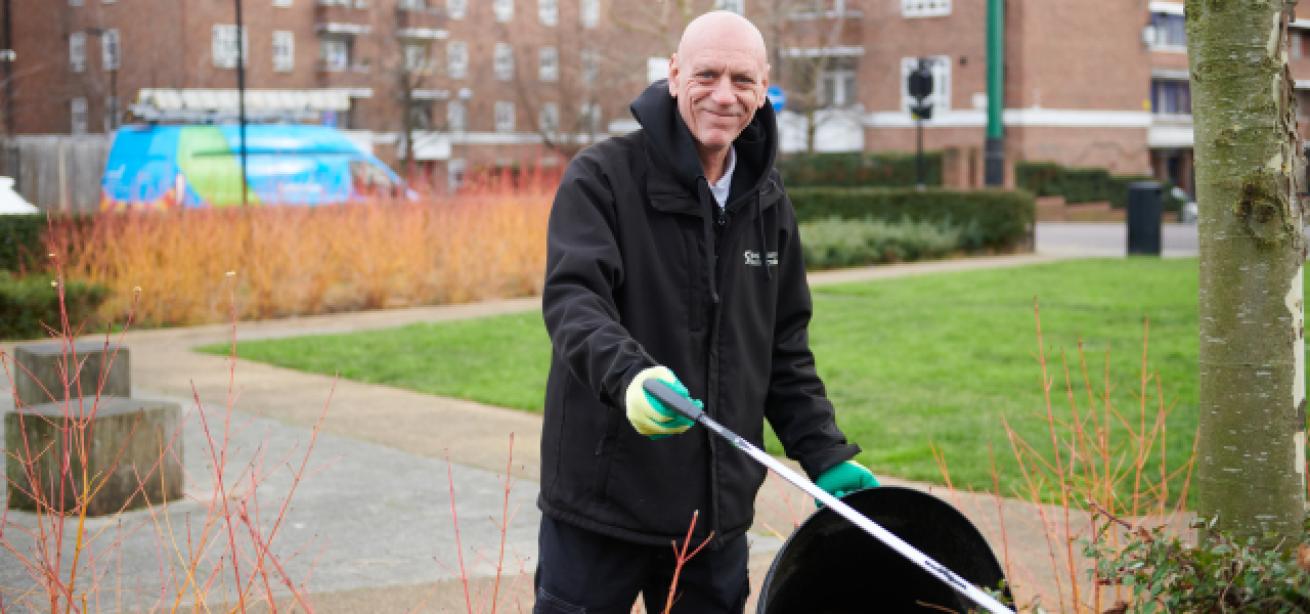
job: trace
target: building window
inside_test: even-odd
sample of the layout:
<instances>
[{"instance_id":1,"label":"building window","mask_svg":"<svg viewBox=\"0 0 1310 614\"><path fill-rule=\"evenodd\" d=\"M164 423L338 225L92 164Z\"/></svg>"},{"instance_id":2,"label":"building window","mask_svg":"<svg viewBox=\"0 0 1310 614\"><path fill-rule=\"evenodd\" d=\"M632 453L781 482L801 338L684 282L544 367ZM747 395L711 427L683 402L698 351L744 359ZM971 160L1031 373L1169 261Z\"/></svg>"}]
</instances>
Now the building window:
<instances>
[{"instance_id":1,"label":"building window","mask_svg":"<svg viewBox=\"0 0 1310 614\"><path fill-rule=\"evenodd\" d=\"M83 6L83 0L69 0L68 5L76 7Z\"/></svg>"},{"instance_id":2,"label":"building window","mask_svg":"<svg viewBox=\"0 0 1310 614\"><path fill-rule=\"evenodd\" d=\"M901 0L902 11L903 17L932 17L949 15L951 12L951 0Z\"/></svg>"},{"instance_id":3,"label":"building window","mask_svg":"<svg viewBox=\"0 0 1310 614\"><path fill-rule=\"evenodd\" d=\"M449 78L465 78L468 72L469 56L467 43L462 41L452 41L447 43L447 70Z\"/></svg>"},{"instance_id":4,"label":"building window","mask_svg":"<svg viewBox=\"0 0 1310 614\"><path fill-rule=\"evenodd\" d=\"M275 7L290 7L292 4L292 0L272 0L272 5Z\"/></svg>"},{"instance_id":5,"label":"building window","mask_svg":"<svg viewBox=\"0 0 1310 614\"><path fill-rule=\"evenodd\" d=\"M597 27L600 17L600 0L581 0L580 9L580 20L584 28L593 28Z\"/></svg>"},{"instance_id":6,"label":"building window","mask_svg":"<svg viewBox=\"0 0 1310 614\"><path fill-rule=\"evenodd\" d=\"M426 131L431 129L431 121L433 101L429 99L420 99L418 100L411 100L409 104L409 128L412 130L421 130Z\"/></svg>"},{"instance_id":7,"label":"building window","mask_svg":"<svg viewBox=\"0 0 1310 614\"><path fill-rule=\"evenodd\" d=\"M218 68L233 69L237 67L238 59L238 37L236 25L216 24L212 30L212 53L214 66ZM248 42L244 28L242 28L240 40L242 55L248 58Z\"/></svg>"},{"instance_id":8,"label":"building window","mask_svg":"<svg viewBox=\"0 0 1310 614\"><path fill-rule=\"evenodd\" d=\"M557 0L538 0L538 8L539 20L543 25L554 26L558 24L558 4Z\"/></svg>"},{"instance_id":9,"label":"building window","mask_svg":"<svg viewBox=\"0 0 1310 614\"><path fill-rule=\"evenodd\" d=\"M102 68L105 70L119 70L121 63L121 48L119 30L115 29L109 29L102 32L101 36Z\"/></svg>"},{"instance_id":10,"label":"building window","mask_svg":"<svg viewBox=\"0 0 1310 614\"><path fill-rule=\"evenodd\" d=\"M1167 79L1153 79L1151 87L1151 108L1153 114L1176 115L1191 115L1190 86L1187 80Z\"/></svg>"},{"instance_id":11,"label":"building window","mask_svg":"<svg viewBox=\"0 0 1310 614\"><path fill-rule=\"evenodd\" d=\"M1164 13L1151 13L1151 24L1154 34L1154 38L1151 42L1151 48L1176 49L1185 49L1187 45L1187 38L1185 26L1185 19L1183 15Z\"/></svg>"},{"instance_id":12,"label":"building window","mask_svg":"<svg viewBox=\"0 0 1310 614\"><path fill-rule=\"evenodd\" d=\"M853 64L846 62L835 62L822 72L820 79L820 105L826 107L848 107L857 103L856 88L856 71Z\"/></svg>"},{"instance_id":13,"label":"building window","mask_svg":"<svg viewBox=\"0 0 1310 614\"><path fill-rule=\"evenodd\" d=\"M447 16L452 19L464 19L467 13L467 0L447 0L446 4L447 8Z\"/></svg>"},{"instance_id":14,"label":"building window","mask_svg":"<svg viewBox=\"0 0 1310 614\"><path fill-rule=\"evenodd\" d=\"M493 11L496 21L501 22L508 22L513 18L514 8L514 0L493 0Z\"/></svg>"},{"instance_id":15,"label":"building window","mask_svg":"<svg viewBox=\"0 0 1310 614\"><path fill-rule=\"evenodd\" d=\"M515 106L513 102L509 101L496 101L494 107L494 126L496 131L501 132L512 132L515 128Z\"/></svg>"},{"instance_id":16,"label":"building window","mask_svg":"<svg viewBox=\"0 0 1310 614\"><path fill-rule=\"evenodd\" d=\"M745 0L715 0L714 7L717 10L724 10L734 12L740 14L744 14L745 8L744 6Z\"/></svg>"},{"instance_id":17,"label":"building window","mask_svg":"<svg viewBox=\"0 0 1310 614\"><path fill-rule=\"evenodd\" d=\"M583 49L580 53L582 80L585 85L592 85L597 81L599 70L599 58L597 52L593 49Z\"/></svg>"},{"instance_id":18,"label":"building window","mask_svg":"<svg viewBox=\"0 0 1310 614\"><path fill-rule=\"evenodd\" d=\"M928 62L933 76L933 92L925 99L925 103L932 105L934 115L950 109L950 70L951 62L949 56L934 56L922 58ZM901 93L901 109L908 113L914 104L914 99L910 96L907 83L909 75L918 68L919 58L902 58L900 83Z\"/></svg>"},{"instance_id":19,"label":"building window","mask_svg":"<svg viewBox=\"0 0 1310 614\"><path fill-rule=\"evenodd\" d=\"M320 58L322 69L331 72L340 72L350 69L350 40L343 38L328 37L320 40Z\"/></svg>"},{"instance_id":20,"label":"building window","mask_svg":"<svg viewBox=\"0 0 1310 614\"><path fill-rule=\"evenodd\" d=\"M513 47L507 43L499 42L495 44L493 58L493 72L496 79L503 81L509 81L513 79L514 68Z\"/></svg>"},{"instance_id":21,"label":"building window","mask_svg":"<svg viewBox=\"0 0 1310 614\"><path fill-rule=\"evenodd\" d=\"M70 100L70 132L75 135L86 134L88 127L88 120L87 101L85 97L77 97Z\"/></svg>"},{"instance_id":22,"label":"building window","mask_svg":"<svg viewBox=\"0 0 1310 614\"><path fill-rule=\"evenodd\" d=\"M428 46L425 44L413 43L408 43L403 46L404 60L404 67L407 72L420 72L425 70L429 67L428 54Z\"/></svg>"},{"instance_id":23,"label":"building window","mask_svg":"<svg viewBox=\"0 0 1310 614\"><path fill-rule=\"evenodd\" d=\"M289 72L293 70L294 66L294 33L291 31L274 31L272 34L272 58L273 70L277 72Z\"/></svg>"},{"instance_id":24,"label":"building window","mask_svg":"<svg viewBox=\"0 0 1310 614\"><path fill-rule=\"evenodd\" d=\"M558 49L554 47L542 47L539 51L539 80L547 82L553 82L558 80L559 74L559 58Z\"/></svg>"},{"instance_id":25,"label":"building window","mask_svg":"<svg viewBox=\"0 0 1310 614\"><path fill-rule=\"evenodd\" d=\"M467 128L467 111L463 102L454 100L447 103L447 130L454 132L464 132Z\"/></svg>"},{"instance_id":26,"label":"building window","mask_svg":"<svg viewBox=\"0 0 1310 614\"><path fill-rule=\"evenodd\" d=\"M447 163L448 185L450 190L456 190L463 184L466 168L466 162L462 159L450 159Z\"/></svg>"},{"instance_id":27,"label":"building window","mask_svg":"<svg viewBox=\"0 0 1310 614\"><path fill-rule=\"evenodd\" d=\"M1290 54L1292 59L1301 59L1304 54L1303 43L1304 45L1304 38L1300 31L1291 31L1289 37L1289 46Z\"/></svg>"},{"instance_id":28,"label":"building window","mask_svg":"<svg viewBox=\"0 0 1310 614\"><path fill-rule=\"evenodd\" d=\"M83 32L75 32L69 35L69 51L70 69L74 72L79 73L84 71L86 66L86 34Z\"/></svg>"},{"instance_id":29,"label":"building window","mask_svg":"<svg viewBox=\"0 0 1310 614\"><path fill-rule=\"evenodd\" d=\"M540 131L545 134L552 135L559 131L559 108L557 104L552 102L548 102L543 104L539 114L539 119L538 123Z\"/></svg>"},{"instance_id":30,"label":"building window","mask_svg":"<svg viewBox=\"0 0 1310 614\"><path fill-rule=\"evenodd\" d=\"M579 124L583 130L591 134L598 134L602 132L602 116L600 106L597 102L584 102L579 109Z\"/></svg>"},{"instance_id":31,"label":"building window","mask_svg":"<svg viewBox=\"0 0 1310 614\"><path fill-rule=\"evenodd\" d=\"M105 100L103 124L104 132L109 132L117 128L119 124L119 102L117 98L113 96L108 96Z\"/></svg>"},{"instance_id":32,"label":"building window","mask_svg":"<svg viewBox=\"0 0 1310 614\"><path fill-rule=\"evenodd\" d=\"M427 10L427 0L399 0L398 4L398 8L402 10L415 11Z\"/></svg>"}]
</instances>

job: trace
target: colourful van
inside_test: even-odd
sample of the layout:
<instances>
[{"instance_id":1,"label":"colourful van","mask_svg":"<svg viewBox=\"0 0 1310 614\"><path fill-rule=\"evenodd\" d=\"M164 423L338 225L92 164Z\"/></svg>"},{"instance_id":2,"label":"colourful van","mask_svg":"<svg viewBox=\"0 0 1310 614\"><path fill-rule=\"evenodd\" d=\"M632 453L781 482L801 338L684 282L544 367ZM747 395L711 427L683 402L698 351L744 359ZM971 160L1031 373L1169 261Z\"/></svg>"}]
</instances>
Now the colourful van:
<instances>
[{"instance_id":1,"label":"colourful van","mask_svg":"<svg viewBox=\"0 0 1310 614\"><path fill-rule=\"evenodd\" d=\"M116 133L102 178L101 210L223 207L241 204L241 180L240 131L237 125L142 125L121 127ZM404 183L397 174L334 127L314 125L262 124L246 126L248 205L309 205L332 204L404 196Z\"/></svg>"}]
</instances>

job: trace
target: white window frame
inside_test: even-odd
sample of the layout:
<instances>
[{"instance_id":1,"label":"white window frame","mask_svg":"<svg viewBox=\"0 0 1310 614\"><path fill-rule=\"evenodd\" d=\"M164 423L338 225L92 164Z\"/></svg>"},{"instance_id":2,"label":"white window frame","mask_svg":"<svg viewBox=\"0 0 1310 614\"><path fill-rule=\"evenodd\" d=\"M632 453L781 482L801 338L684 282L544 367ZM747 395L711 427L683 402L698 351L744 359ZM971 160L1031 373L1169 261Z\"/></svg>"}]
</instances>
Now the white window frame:
<instances>
[{"instance_id":1,"label":"white window frame","mask_svg":"<svg viewBox=\"0 0 1310 614\"><path fill-rule=\"evenodd\" d=\"M820 93L823 103L830 108L844 108L852 106L858 103L856 92L858 86L856 81L858 72L856 67L848 65L840 65L823 70L820 75ZM831 96L823 96L828 93L831 86Z\"/></svg>"},{"instance_id":2,"label":"white window frame","mask_svg":"<svg viewBox=\"0 0 1310 614\"><path fill-rule=\"evenodd\" d=\"M512 81L514 76L514 64L513 47L509 43L503 42L497 42L494 47L493 52L493 73L496 79L500 81Z\"/></svg>"},{"instance_id":3,"label":"white window frame","mask_svg":"<svg viewBox=\"0 0 1310 614\"><path fill-rule=\"evenodd\" d=\"M69 35L69 54L70 68L72 72L79 73L84 72L86 68L86 32L74 32Z\"/></svg>"},{"instance_id":4,"label":"white window frame","mask_svg":"<svg viewBox=\"0 0 1310 614\"><path fill-rule=\"evenodd\" d=\"M495 21L503 23L511 21L514 15L514 0L493 0L492 7Z\"/></svg>"},{"instance_id":5,"label":"white window frame","mask_svg":"<svg viewBox=\"0 0 1310 614\"><path fill-rule=\"evenodd\" d=\"M714 7L715 10L725 10L744 15L745 11L745 0L715 0Z\"/></svg>"},{"instance_id":6,"label":"white window frame","mask_svg":"<svg viewBox=\"0 0 1310 614\"><path fill-rule=\"evenodd\" d=\"M320 62L323 69L328 72L341 72L349 70L351 66L351 42L348 38L340 37L322 37L319 44Z\"/></svg>"},{"instance_id":7,"label":"white window frame","mask_svg":"<svg viewBox=\"0 0 1310 614\"><path fill-rule=\"evenodd\" d=\"M584 28L593 29L598 26L600 19L600 0L580 0L580 6L579 11L581 24Z\"/></svg>"},{"instance_id":8,"label":"white window frame","mask_svg":"<svg viewBox=\"0 0 1310 614\"><path fill-rule=\"evenodd\" d=\"M413 11L422 11L428 9L427 0L399 0L397 7L402 10Z\"/></svg>"},{"instance_id":9,"label":"white window frame","mask_svg":"<svg viewBox=\"0 0 1310 614\"><path fill-rule=\"evenodd\" d=\"M952 4L951 0L901 0L901 11L904 18L912 18L939 17L950 15L952 10Z\"/></svg>"},{"instance_id":10,"label":"white window frame","mask_svg":"<svg viewBox=\"0 0 1310 614\"><path fill-rule=\"evenodd\" d=\"M100 36L101 48L101 65L103 70L112 71L116 71L120 69L122 64L122 50L120 33L118 29L107 29L102 32Z\"/></svg>"},{"instance_id":11,"label":"white window frame","mask_svg":"<svg viewBox=\"0 0 1310 614\"><path fill-rule=\"evenodd\" d=\"M551 102L545 102L539 111L538 124L539 131L548 135L553 135L560 132L560 122L559 107L557 103Z\"/></svg>"},{"instance_id":12,"label":"white window frame","mask_svg":"<svg viewBox=\"0 0 1310 614\"><path fill-rule=\"evenodd\" d=\"M68 5L72 7L78 7L83 6L83 0L68 0Z\"/></svg>"},{"instance_id":13,"label":"white window frame","mask_svg":"<svg viewBox=\"0 0 1310 614\"><path fill-rule=\"evenodd\" d=\"M556 26L558 22L559 7L558 0L537 0L538 4L538 16L541 24L548 26Z\"/></svg>"},{"instance_id":14,"label":"white window frame","mask_svg":"<svg viewBox=\"0 0 1310 614\"><path fill-rule=\"evenodd\" d=\"M405 70L409 72L422 72L427 70L430 66L430 50L427 43L407 42L402 45L403 62Z\"/></svg>"},{"instance_id":15,"label":"white window frame","mask_svg":"<svg viewBox=\"0 0 1310 614\"><path fill-rule=\"evenodd\" d=\"M599 102L582 102L579 108L579 119L578 124L583 132L589 134L600 134L603 130L602 120L603 118L601 108Z\"/></svg>"},{"instance_id":16,"label":"white window frame","mask_svg":"<svg viewBox=\"0 0 1310 614\"><path fill-rule=\"evenodd\" d=\"M934 92L924 100L932 104L932 112L935 118L942 112L950 110L951 92L951 57L944 55L938 56L925 56L931 63L931 69L934 80ZM907 113L911 112L914 101L908 90L908 77L912 71L917 70L919 57L906 57L901 59L901 76L900 80L901 102L901 110Z\"/></svg>"},{"instance_id":17,"label":"white window frame","mask_svg":"<svg viewBox=\"0 0 1310 614\"><path fill-rule=\"evenodd\" d=\"M558 48L551 46L545 46L540 48L538 53L539 65L538 77L540 81L547 82L556 82L559 78L559 55Z\"/></svg>"},{"instance_id":18,"label":"white window frame","mask_svg":"<svg viewBox=\"0 0 1310 614\"><path fill-rule=\"evenodd\" d=\"M465 18L467 14L468 4L468 0L446 0L447 15L450 19L461 20Z\"/></svg>"},{"instance_id":19,"label":"white window frame","mask_svg":"<svg viewBox=\"0 0 1310 614\"><path fill-rule=\"evenodd\" d=\"M447 161L447 174L448 186L451 191L456 190L463 184L467 168L467 164L465 160L461 158L453 158Z\"/></svg>"},{"instance_id":20,"label":"white window frame","mask_svg":"<svg viewBox=\"0 0 1310 614\"><path fill-rule=\"evenodd\" d=\"M88 110L87 99L84 97L75 97L70 100L70 133L76 135L86 134L88 129Z\"/></svg>"},{"instance_id":21,"label":"white window frame","mask_svg":"<svg viewBox=\"0 0 1310 614\"><path fill-rule=\"evenodd\" d=\"M277 7L292 7L292 0L272 0L272 6Z\"/></svg>"},{"instance_id":22,"label":"white window frame","mask_svg":"<svg viewBox=\"0 0 1310 614\"><path fill-rule=\"evenodd\" d=\"M599 54L595 49L585 48L580 51L581 79L584 84L589 86L595 84L599 77Z\"/></svg>"},{"instance_id":23,"label":"white window frame","mask_svg":"<svg viewBox=\"0 0 1310 614\"><path fill-rule=\"evenodd\" d=\"M271 34L272 67L275 72L290 72L294 70L295 50L294 31L276 30Z\"/></svg>"},{"instance_id":24,"label":"white window frame","mask_svg":"<svg viewBox=\"0 0 1310 614\"><path fill-rule=\"evenodd\" d=\"M224 69L237 69L238 55L237 46L239 38L244 57L249 57L247 32L243 26L239 34L237 28L234 24L214 24L212 28L211 50L213 67Z\"/></svg>"},{"instance_id":25,"label":"white window frame","mask_svg":"<svg viewBox=\"0 0 1310 614\"><path fill-rule=\"evenodd\" d=\"M511 101L496 101L494 104L494 129L498 132L513 132L515 128L515 104Z\"/></svg>"},{"instance_id":26,"label":"white window frame","mask_svg":"<svg viewBox=\"0 0 1310 614\"><path fill-rule=\"evenodd\" d=\"M462 100L452 100L447 103L446 115L447 130L453 132L462 132L467 131L467 108Z\"/></svg>"},{"instance_id":27,"label":"white window frame","mask_svg":"<svg viewBox=\"0 0 1310 614\"><path fill-rule=\"evenodd\" d=\"M447 58L447 76L453 79L459 79L466 78L468 74L469 56L468 46L466 42L462 41L449 41L447 44L446 54Z\"/></svg>"}]
</instances>

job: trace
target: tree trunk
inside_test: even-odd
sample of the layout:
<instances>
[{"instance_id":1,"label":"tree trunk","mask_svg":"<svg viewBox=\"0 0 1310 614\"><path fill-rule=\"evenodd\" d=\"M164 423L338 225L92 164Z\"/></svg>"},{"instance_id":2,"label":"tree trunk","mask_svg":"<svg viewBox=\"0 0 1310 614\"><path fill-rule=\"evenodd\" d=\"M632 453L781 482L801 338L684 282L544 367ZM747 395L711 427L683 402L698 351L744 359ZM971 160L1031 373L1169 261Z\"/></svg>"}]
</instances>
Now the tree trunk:
<instances>
[{"instance_id":1,"label":"tree trunk","mask_svg":"<svg viewBox=\"0 0 1310 614\"><path fill-rule=\"evenodd\" d=\"M1294 0L1186 0L1186 14L1193 106L1200 245L1200 352L1199 379L1200 425L1196 479L1200 513L1204 519L1218 518L1217 527L1242 537L1255 536L1292 547L1300 541L1305 499L1304 469L1305 400L1302 275L1306 255L1299 198L1303 162L1299 152L1291 76L1287 67L1287 22Z\"/></svg>"}]
</instances>

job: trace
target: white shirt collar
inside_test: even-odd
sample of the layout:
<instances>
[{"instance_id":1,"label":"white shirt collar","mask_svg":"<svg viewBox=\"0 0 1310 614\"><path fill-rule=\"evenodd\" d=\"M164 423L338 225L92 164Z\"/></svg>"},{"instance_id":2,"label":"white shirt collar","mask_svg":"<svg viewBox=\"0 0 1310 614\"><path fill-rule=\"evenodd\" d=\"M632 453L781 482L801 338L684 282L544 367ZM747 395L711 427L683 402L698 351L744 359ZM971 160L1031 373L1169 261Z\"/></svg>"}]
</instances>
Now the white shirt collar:
<instances>
[{"instance_id":1,"label":"white shirt collar","mask_svg":"<svg viewBox=\"0 0 1310 614\"><path fill-rule=\"evenodd\" d=\"M726 206L727 197L728 198L736 162L735 147L730 146L725 163L725 170L720 178L709 186L712 193L719 207L722 208Z\"/></svg>"}]
</instances>

